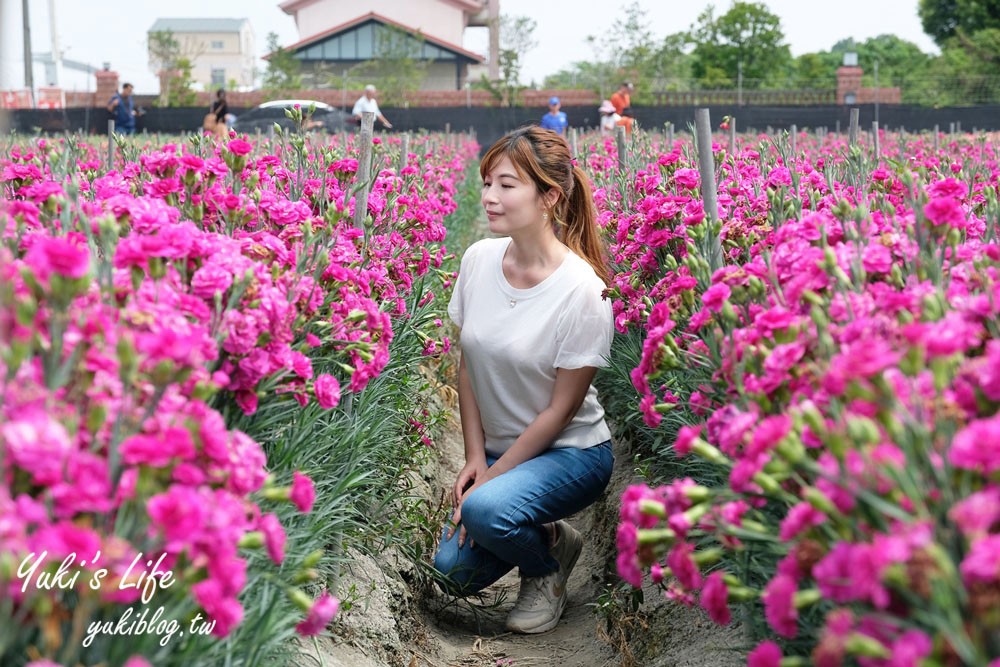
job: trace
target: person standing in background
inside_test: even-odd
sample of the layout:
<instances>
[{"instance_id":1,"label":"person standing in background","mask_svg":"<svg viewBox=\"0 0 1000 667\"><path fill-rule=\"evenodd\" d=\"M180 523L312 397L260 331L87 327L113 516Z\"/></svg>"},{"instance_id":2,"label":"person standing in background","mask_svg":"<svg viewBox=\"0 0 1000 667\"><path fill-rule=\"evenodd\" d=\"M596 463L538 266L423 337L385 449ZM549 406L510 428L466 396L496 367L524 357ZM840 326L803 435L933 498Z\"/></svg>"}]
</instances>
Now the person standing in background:
<instances>
[{"instance_id":1,"label":"person standing in background","mask_svg":"<svg viewBox=\"0 0 1000 667\"><path fill-rule=\"evenodd\" d=\"M381 112L375 98L376 94L376 87L370 84L365 87L363 96L358 99L353 108L352 115L360 127L363 112L371 112L375 114L377 120L381 121L385 128L391 129L392 125Z\"/></svg>"},{"instance_id":2,"label":"person standing in background","mask_svg":"<svg viewBox=\"0 0 1000 667\"><path fill-rule=\"evenodd\" d=\"M124 83L121 92L114 95L109 101L106 107L109 113L114 114L115 126L115 133L119 134L130 135L135 134L137 112L134 107L132 98L133 86L129 83Z\"/></svg>"},{"instance_id":3,"label":"person standing in background","mask_svg":"<svg viewBox=\"0 0 1000 667\"><path fill-rule=\"evenodd\" d=\"M614 105L608 100L603 100L598 109L600 115L600 131L603 136L610 136L614 134L616 125L621 118L616 111Z\"/></svg>"},{"instance_id":4,"label":"person standing in background","mask_svg":"<svg viewBox=\"0 0 1000 667\"><path fill-rule=\"evenodd\" d=\"M217 90L217 99L212 103L211 112L215 117L214 131L217 137L224 140L228 135L227 119L228 111L228 106L224 89Z\"/></svg>"},{"instance_id":5,"label":"person standing in background","mask_svg":"<svg viewBox=\"0 0 1000 667\"><path fill-rule=\"evenodd\" d=\"M568 122L566 114L560 110L561 105L559 97L554 96L549 99L549 110L543 117L540 124L542 128L552 130L563 137L568 126Z\"/></svg>"},{"instance_id":6,"label":"person standing in background","mask_svg":"<svg viewBox=\"0 0 1000 667\"><path fill-rule=\"evenodd\" d=\"M631 107L631 101L630 96L634 88L633 83L626 81L621 83L619 89L611 96L610 101L613 106L616 113L621 116L624 110Z\"/></svg>"}]
</instances>

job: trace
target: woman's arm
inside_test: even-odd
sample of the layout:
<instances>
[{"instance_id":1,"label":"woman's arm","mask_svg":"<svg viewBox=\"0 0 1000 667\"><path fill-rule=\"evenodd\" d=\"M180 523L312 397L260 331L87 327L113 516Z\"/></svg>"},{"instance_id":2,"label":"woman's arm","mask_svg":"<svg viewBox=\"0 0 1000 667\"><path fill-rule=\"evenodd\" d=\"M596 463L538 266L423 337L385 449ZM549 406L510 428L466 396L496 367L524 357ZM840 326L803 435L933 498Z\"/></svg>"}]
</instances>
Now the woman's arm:
<instances>
[{"instance_id":1,"label":"woman's arm","mask_svg":"<svg viewBox=\"0 0 1000 667\"><path fill-rule=\"evenodd\" d=\"M484 466L486 459L485 450L485 436L481 416L468 373L463 352L460 358L460 364L458 378L458 386L460 417L464 441L466 462L482 462Z\"/></svg>"},{"instance_id":2,"label":"woman's arm","mask_svg":"<svg viewBox=\"0 0 1000 667\"><path fill-rule=\"evenodd\" d=\"M531 423L508 450L488 470L484 482L494 478L535 457L545 451L560 432L572 421L585 399L597 369L593 366L574 369L557 369L555 383L550 403Z\"/></svg>"}]
</instances>

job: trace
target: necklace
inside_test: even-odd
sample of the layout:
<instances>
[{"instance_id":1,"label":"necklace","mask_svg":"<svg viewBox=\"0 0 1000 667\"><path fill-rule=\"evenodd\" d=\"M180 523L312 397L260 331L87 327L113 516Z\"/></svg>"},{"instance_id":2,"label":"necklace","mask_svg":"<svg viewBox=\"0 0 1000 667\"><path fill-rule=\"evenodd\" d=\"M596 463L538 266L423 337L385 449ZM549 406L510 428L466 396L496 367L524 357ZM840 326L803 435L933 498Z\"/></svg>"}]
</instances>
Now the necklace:
<instances>
[{"instance_id":1,"label":"necklace","mask_svg":"<svg viewBox=\"0 0 1000 667\"><path fill-rule=\"evenodd\" d=\"M512 308L516 306L517 302L515 299L511 299L509 302L509 306Z\"/></svg>"}]
</instances>

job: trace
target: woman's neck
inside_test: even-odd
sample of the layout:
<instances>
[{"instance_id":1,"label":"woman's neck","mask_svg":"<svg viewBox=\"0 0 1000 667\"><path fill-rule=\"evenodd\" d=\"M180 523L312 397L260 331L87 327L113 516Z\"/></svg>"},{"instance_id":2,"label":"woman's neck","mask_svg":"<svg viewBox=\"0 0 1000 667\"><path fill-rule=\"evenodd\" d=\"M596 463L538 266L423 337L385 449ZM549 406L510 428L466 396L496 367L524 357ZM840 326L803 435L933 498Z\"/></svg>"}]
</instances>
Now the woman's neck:
<instances>
[{"instance_id":1,"label":"woman's neck","mask_svg":"<svg viewBox=\"0 0 1000 667\"><path fill-rule=\"evenodd\" d=\"M520 271L532 272L557 267L565 257L568 248L557 237L549 226L537 231L522 230L515 234L511 234L511 243L507 251L507 259L512 267Z\"/></svg>"}]
</instances>

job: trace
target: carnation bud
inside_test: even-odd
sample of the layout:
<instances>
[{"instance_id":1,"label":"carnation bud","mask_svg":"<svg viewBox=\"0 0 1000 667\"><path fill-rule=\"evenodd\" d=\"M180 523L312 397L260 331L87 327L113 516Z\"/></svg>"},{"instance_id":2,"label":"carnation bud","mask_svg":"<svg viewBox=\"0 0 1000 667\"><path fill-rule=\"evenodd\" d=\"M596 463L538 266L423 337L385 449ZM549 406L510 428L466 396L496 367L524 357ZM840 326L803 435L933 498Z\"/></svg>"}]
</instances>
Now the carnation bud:
<instances>
[{"instance_id":1,"label":"carnation bud","mask_svg":"<svg viewBox=\"0 0 1000 667\"><path fill-rule=\"evenodd\" d=\"M817 589L806 589L804 590L798 591L794 594L793 603L796 609L801 609L805 607L814 605L822 600L822 593Z\"/></svg>"},{"instance_id":2,"label":"carnation bud","mask_svg":"<svg viewBox=\"0 0 1000 667\"><path fill-rule=\"evenodd\" d=\"M324 549L316 549L305 556L301 565L305 568L311 568L316 566L319 562L324 554Z\"/></svg>"},{"instance_id":3,"label":"carnation bud","mask_svg":"<svg viewBox=\"0 0 1000 667\"><path fill-rule=\"evenodd\" d=\"M885 658L889 658L892 654L884 645L874 638L858 633L852 633L847 639L845 643L845 648L849 654L857 656Z\"/></svg>"},{"instance_id":4,"label":"carnation bud","mask_svg":"<svg viewBox=\"0 0 1000 667\"><path fill-rule=\"evenodd\" d=\"M238 545L240 548L255 549L261 548L264 544L264 537L262 531L251 531L244 534L239 540Z\"/></svg>"},{"instance_id":5,"label":"carnation bud","mask_svg":"<svg viewBox=\"0 0 1000 667\"><path fill-rule=\"evenodd\" d=\"M313 601L303 590L296 588L288 588L287 592L289 599L298 607L303 611L308 612L312 607Z\"/></svg>"},{"instance_id":6,"label":"carnation bud","mask_svg":"<svg viewBox=\"0 0 1000 667\"><path fill-rule=\"evenodd\" d=\"M837 514L837 510L835 506L829 498L815 487L809 486L803 488L801 495L802 498L816 509L830 516Z\"/></svg>"},{"instance_id":7,"label":"carnation bud","mask_svg":"<svg viewBox=\"0 0 1000 667\"><path fill-rule=\"evenodd\" d=\"M848 436L857 443L876 444L881 441L881 435L875 422L868 418L863 416L852 415L847 417L846 421Z\"/></svg>"},{"instance_id":8,"label":"carnation bud","mask_svg":"<svg viewBox=\"0 0 1000 667\"><path fill-rule=\"evenodd\" d=\"M646 545L669 544L673 543L676 538L676 533L672 530L668 528L658 528L654 529L639 529L637 532L637 540L639 545Z\"/></svg>"}]
</instances>

